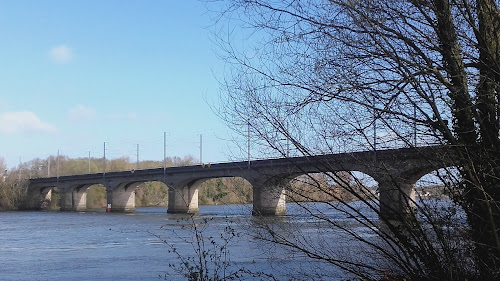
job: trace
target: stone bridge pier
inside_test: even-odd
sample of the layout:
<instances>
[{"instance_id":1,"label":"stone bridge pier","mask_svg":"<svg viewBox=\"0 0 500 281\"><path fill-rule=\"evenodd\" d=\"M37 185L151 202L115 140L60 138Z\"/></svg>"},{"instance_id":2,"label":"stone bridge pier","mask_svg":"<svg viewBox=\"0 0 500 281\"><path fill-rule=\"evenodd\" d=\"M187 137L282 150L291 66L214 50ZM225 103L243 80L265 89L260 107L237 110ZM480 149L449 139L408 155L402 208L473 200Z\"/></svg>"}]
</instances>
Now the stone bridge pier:
<instances>
[{"instance_id":1,"label":"stone bridge pier","mask_svg":"<svg viewBox=\"0 0 500 281\"><path fill-rule=\"evenodd\" d=\"M198 199L199 189L202 183L209 179L202 179L200 180L194 180L182 181L178 183L171 183L166 185L169 187L168 196L168 204L167 213L199 213Z\"/></svg>"},{"instance_id":2,"label":"stone bridge pier","mask_svg":"<svg viewBox=\"0 0 500 281\"><path fill-rule=\"evenodd\" d=\"M276 178L262 179L252 178L247 181L249 181L253 188L253 207L252 214L265 216L282 215L286 215L286 188L290 183L290 179Z\"/></svg>"},{"instance_id":3,"label":"stone bridge pier","mask_svg":"<svg viewBox=\"0 0 500 281\"><path fill-rule=\"evenodd\" d=\"M198 180L173 184L169 182L168 213L196 213L199 211L198 206L198 190L202 183L208 179ZM107 203L111 205L111 212L135 212L135 190L145 181L131 182L113 182L107 181L101 183L106 187L107 199ZM70 185L59 184L58 186L61 191L61 199L60 201L61 211L85 211L87 208L87 189L94 184ZM34 209L39 209L42 203L50 199L51 192L52 188L46 188L42 190L34 189L29 197L33 199L29 204L29 208Z\"/></svg>"},{"instance_id":4,"label":"stone bridge pier","mask_svg":"<svg viewBox=\"0 0 500 281\"><path fill-rule=\"evenodd\" d=\"M111 204L111 212L135 212L135 191L138 186L142 184L142 182L125 182L121 183L110 184L106 185L107 195L107 200L108 204Z\"/></svg>"},{"instance_id":5,"label":"stone bridge pier","mask_svg":"<svg viewBox=\"0 0 500 281\"><path fill-rule=\"evenodd\" d=\"M176 182L157 180L167 185L168 189L168 213L196 213L199 211L198 204L198 196L199 188L206 179L202 179L200 180L191 180ZM111 212L133 212L135 209L135 191L144 181L138 182L124 182L120 183L114 182L110 182L106 184L107 194L107 203L111 205Z\"/></svg>"},{"instance_id":6,"label":"stone bridge pier","mask_svg":"<svg viewBox=\"0 0 500 281\"><path fill-rule=\"evenodd\" d=\"M409 158L401 157L397 158L383 159L370 169L366 173L373 177L378 183L379 199L379 218L386 220L399 221L415 217L416 199L416 195L415 186L418 180L425 175L442 167L446 167L452 163L450 159L442 156L437 161L427 155L419 155L420 157Z\"/></svg>"},{"instance_id":7,"label":"stone bridge pier","mask_svg":"<svg viewBox=\"0 0 500 281\"><path fill-rule=\"evenodd\" d=\"M414 213L416 196L415 189L415 185L416 181L413 182L409 180L387 176L375 178L378 183L379 197L379 215L381 219L390 220L398 220L409 217Z\"/></svg>"},{"instance_id":8,"label":"stone bridge pier","mask_svg":"<svg viewBox=\"0 0 500 281\"><path fill-rule=\"evenodd\" d=\"M86 185L80 185L60 186L61 192L61 199L60 203L62 211L84 211L87 209L86 205L87 193L87 189L92 185L88 184Z\"/></svg>"}]
</instances>

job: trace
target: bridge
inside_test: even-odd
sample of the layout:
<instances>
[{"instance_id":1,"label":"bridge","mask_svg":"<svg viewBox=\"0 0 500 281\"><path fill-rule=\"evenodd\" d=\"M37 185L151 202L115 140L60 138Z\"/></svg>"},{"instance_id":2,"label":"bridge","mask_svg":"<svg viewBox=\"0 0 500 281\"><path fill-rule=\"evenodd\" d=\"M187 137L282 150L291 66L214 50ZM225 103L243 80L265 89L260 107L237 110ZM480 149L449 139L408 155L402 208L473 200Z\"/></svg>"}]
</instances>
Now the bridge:
<instances>
[{"instance_id":1,"label":"bridge","mask_svg":"<svg viewBox=\"0 0 500 281\"><path fill-rule=\"evenodd\" d=\"M168 188L168 213L198 213L198 196L199 188L204 181L214 178L231 177L240 177L246 179L253 187L253 215L281 215L286 213L285 201L287 185L298 176L311 173L350 171L358 171L369 175L378 183L380 216L390 219L408 211L415 199L414 184L423 176L435 170L453 165L453 148L442 146L430 146L428 147L392 149L384 150L284 158L214 164L139 170L30 179L28 193L31 199L30 208L39 209L42 202L50 196L52 188L58 187L61 193L61 211L82 211L86 209L86 194L89 187L96 184L101 184L106 187L108 207L111 203L111 212L133 212L135 208L135 189L144 182L156 181L165 183Z\"/></svg>"}]
</instances>

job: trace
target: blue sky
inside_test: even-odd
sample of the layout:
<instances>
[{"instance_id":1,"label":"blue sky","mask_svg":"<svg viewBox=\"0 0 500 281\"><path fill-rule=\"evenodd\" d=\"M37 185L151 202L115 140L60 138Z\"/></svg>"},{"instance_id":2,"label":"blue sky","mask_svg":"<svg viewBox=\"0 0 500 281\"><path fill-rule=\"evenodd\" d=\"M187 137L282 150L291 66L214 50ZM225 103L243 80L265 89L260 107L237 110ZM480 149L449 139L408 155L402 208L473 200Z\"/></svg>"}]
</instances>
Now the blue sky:
<instances>
[{"instance_id":1,"label":"blue sky","mask_svg":"<svg viewBox=\"0 0 500 281\"><path fill-rule=\"evenodd\" d=\"M107 0L66 1L44 0L0 1L0 154L10 167L17 166L20 157L23 162L59 153L72 157L87 157L90 150L92 157L103 157L103 143L107 142L107 158L129 157L134 160L138 143L140 160L163 160L163 132L167 131L167 156L182 156L190 154L199 158L199 135L203 134L203 162L220 162L239 156L228 149L231 145L225 125L215 116L209 105L217 102L219 93L217 78L222 76L224 65L215 55L215 47L210 39L210 20L202 3L194 0L184 1L151 0L147 1Z\"/></svg>"}]
</instances>

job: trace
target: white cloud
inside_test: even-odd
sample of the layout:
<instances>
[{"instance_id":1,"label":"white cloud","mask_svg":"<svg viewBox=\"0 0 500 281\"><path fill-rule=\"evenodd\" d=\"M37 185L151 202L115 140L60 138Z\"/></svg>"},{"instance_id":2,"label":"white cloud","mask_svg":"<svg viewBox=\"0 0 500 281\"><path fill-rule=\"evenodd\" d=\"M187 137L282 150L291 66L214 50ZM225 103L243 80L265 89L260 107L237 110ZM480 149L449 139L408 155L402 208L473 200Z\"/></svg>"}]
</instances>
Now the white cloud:
<instances>
[{"instance_id":1,"label":"white cloud","mask_svg":"<svg viewBox=\"0 0 500 281\"><path fill-rule=\"evenodd\" d=\"M5 112L0 115L0 133L7 134L25 133L40 132L47 132L51 133L56 132L56 128L48 123L43 122L32 112L23 111L25 112Z\"/></svg>"},{"instance_id":2,"label":"white cloud","mask_svg":"<svg viewBox=\"0 0 500 281\"><path fill-rule=\"evenodd\" d=\"M73 53L72 49L65 45L60 45L52 48L49 52L49 56L52 61L56 63L63 64L69 63L73 58Z\"/></svg>"},{"instance_id":3,"label":"white cloud","mask_svg":"<svg viewBox=\"0 0 500 281\"><path fill-rule=\"evenodd\" d=\"M94 109L86 107L82 105L79 105L75 107L70 109L68 113L69 113L69 116L70 120L79 121L87 121L95 119L96 115L96 113Z\"/></svg>"}]
</instances>

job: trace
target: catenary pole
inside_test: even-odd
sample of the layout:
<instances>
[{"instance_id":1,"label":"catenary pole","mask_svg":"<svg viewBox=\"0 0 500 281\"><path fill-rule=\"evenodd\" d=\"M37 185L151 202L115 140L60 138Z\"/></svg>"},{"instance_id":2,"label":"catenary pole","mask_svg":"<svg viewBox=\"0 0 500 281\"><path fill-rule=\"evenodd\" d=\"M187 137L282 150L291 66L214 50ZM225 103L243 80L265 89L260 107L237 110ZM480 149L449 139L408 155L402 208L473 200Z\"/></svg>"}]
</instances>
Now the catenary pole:
<instances>
[{"instance_id":1,"label":"catenary pole","mask_svg":"<svg viewBox=\"0 0 500 281\"><path fill-rule=\"evenodd\" d=\"M59 175L60 171L60 160L59 151L58 149L57 156L57 179L59 179L60 173Z\"/></svg>"},{"instance_id":2,"label":"catenary pole","mask_svg":"<svg viewBox=\"0 0 500 281\"><path fill-rule=\"evenodd\" d=\"M106 142L104 142L103 157L103 178L105 177L106 169Z\"/></svg>"},{"instance_id":3,"label":"catenary pole","mask_svg":"<svg viewBox=\"0 0 500 281\"><path fill-rule=\"evenodd\" d=\"M164 153L163 158L163 174L164 180L165 182L166 166L166 132L164 132L164 140L163 149Z\"/></svg>"},{"instance_id":4,"label":"catenary pole","mask_svg":"<svg viewBox=\"0 0 500 281\"><path fill-rule=\"evenodd\" d=\"M247 153L248 165L248 169L250 169L250 164L251 166L250 161L250 121L248 121L247 126Z\"/></svg>"},{"instance_id":5,"label":"catenary pole","mask_svg":"<svg viewBox=\"0 0 500 281\"><path fill-rule=\"evenodd\" d=\"M137 144L136 153L137 158L136 165L136 170L139 170L139 144Z\"/></svg>"},{"instance_id":6,"label":"catenary pole","mask_svg":"<svg viewBox=\"0 0 500 281\"><path fill-rule=\"evenodd\" d=\"M200 134L200 141L199 139L200 143L200 147L199 145L200 151L200 165L203 163L202 158L202 134Z\"/></svg>"}]
</instances>

